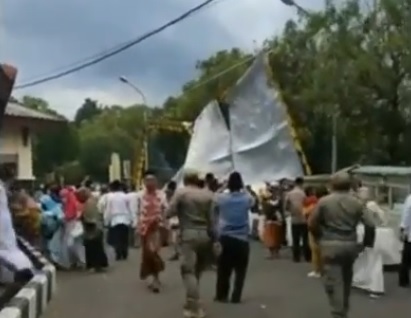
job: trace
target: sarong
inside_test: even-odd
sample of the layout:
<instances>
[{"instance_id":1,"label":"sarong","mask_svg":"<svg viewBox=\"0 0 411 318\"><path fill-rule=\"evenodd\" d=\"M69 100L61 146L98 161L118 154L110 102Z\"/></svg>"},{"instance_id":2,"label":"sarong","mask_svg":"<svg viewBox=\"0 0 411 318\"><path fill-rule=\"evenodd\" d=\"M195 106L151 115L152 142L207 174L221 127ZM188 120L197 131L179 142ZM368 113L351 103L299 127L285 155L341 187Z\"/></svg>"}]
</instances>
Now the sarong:
<instances>
[{"instance_id":1,"label":"sarong","mask_svg":"<svg viewBox=\"0 0 411 318\"><path fill-rule=\"evenodd\" d=\"M148 232L146 235L141 236L141 241L142 247L141 249L142 253L141 257L140 278L144 280L145 279L150 276L156 276L165 269L165 265L159 253L161 246L161 234L159 229Z\"/></svg>"},{"instance_id":2,"label":"sarong","mask_svg":"<svg viewBox=\"0 0 411 318\"><path fill-rule=\"evenodd\" d=\"M280 222L270 221L266 221L264 225L263 241L266 247L272 249L278 249L281 247L282 239L282 234L281 236L282 229L281 224Z\"/></svg>"},{"instance_id":3,"label":"sarong","mask_svg":"<svg viewBox=\"0 0 411 318\"><path fill-rule=\"evenodd\" d=\"M108 267L108 259L105 250L104 246L103 231L97 228L96 224L88 223L84 223L85 233L86 234L83 240L85 252L85 257L86 265L87 269L100 269Z\"/></svg>"}]
</instances>

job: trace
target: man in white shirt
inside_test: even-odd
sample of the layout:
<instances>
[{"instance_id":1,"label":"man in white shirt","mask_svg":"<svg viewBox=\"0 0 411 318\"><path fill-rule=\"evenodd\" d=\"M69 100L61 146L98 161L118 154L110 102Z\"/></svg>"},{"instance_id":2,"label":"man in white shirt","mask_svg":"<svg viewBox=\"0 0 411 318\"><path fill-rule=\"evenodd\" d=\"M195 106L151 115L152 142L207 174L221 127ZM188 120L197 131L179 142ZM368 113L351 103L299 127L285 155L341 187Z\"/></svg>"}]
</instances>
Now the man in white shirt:
<instances>
[{"instance_id":1,"label":"man in white shirt","mask_svg":"<svg viewBox=\"0 0 411 318\"><path fill-rule=\"evenodd\" d=\"M404 243L402 253L402 258L399 270L399 287L410 287L410 280L409 273L411 266L411 195L408 195L405 201L403 208L400 227L401 231L401 238Z\"/></svg>"},{"instance_id":2,"label":"man in white shirt","mask_svg":"<svg viewBox=\"0 0 411 318\"><path fill-rule=\"evenodd\" d=\"M106 195L103 214L104 216L104 222L108 229L108 243L114 248L116 256L116 260L126 260L128 257L129 235L130 228L135 224L135 214L133 214L129 207L127 194L124 193L122 185L120 181L116 180L110 184L110 192Z\"/></svg>"},{"instance_id":3,"label":"man in white shirt","mask_svg":"<svg viewBox=\"0 0 411 318\"><path fill-rule=\"evenodd\" d=\"M105 186L100 189L100 194L99 192L97 207L100 213L103 215L106 207L106 200L108 192L108 188L109 187Z\"/></svg>"}]
</instances>

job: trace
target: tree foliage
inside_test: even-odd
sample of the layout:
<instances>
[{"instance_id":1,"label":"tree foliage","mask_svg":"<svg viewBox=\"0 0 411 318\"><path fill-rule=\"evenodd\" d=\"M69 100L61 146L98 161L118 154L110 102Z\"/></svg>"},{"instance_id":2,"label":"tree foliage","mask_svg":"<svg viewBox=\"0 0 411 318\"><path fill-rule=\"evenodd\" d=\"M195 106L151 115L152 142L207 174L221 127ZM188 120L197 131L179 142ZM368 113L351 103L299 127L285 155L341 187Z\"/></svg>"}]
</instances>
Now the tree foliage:
<instances>
[{"instance_id":1,"label":"tree foliage","mask_svg":"<svg viewBox=\"0 0 411 318\"><path fill-rule=\"evenodd\" d=\"M329 172L330 164L332 117L337 116L338 123L337 132L339 150L338 163L341 168L354 163L402 165L411 164L411 151L408 146L411 142L411 36L411 2L407 0L348 0L343 2L326 0L323 11L308 13L300 12L297 20L291 20L286 23L283 32L266 41L265 45L270 54L270 64L274 79L296 125L304 149L315 173ZM169 97L161 108L153 109L144 104L127 107L99 105L97 101L88 98L77 112L74 123L67 126L60 136L40 136L36 151L36 158L41 158L42 165L37 172L44 172L62 164L77 161L79 167L97 179L106 179L108 162L111 151L119 152L122 158L135 160L136 149L143 133L144 113L150 118L169 118L182 121L193 121L205 105L211 100L217 98L239 78L252 61L252 54L235 48L221 51L195 65L198 75L197 79L188 82L182 88L181 94ZM187 145L187 136L168 132L156 132L150 139L162 152L161 156L175 168L182 163ZM23 100L25 105L44 111L50 111L46 101L26 96ZM52 150L51 143L58 146L58 150Z\"/></svg>"},{"instance_id":2,"label":"tree foliage","mask_svg":"<svg viewBox=\"0 0 411 318\"><path fill-rule=\"evenodd\" d=\"M77 111L74 118L74 123L78 126L82 124L82 123L86 121L90 121L95 117L99 115L102 111L102 109L98 106L98 102L89 98L86 98L83 104Z\"/></svg>"}]
</instances>

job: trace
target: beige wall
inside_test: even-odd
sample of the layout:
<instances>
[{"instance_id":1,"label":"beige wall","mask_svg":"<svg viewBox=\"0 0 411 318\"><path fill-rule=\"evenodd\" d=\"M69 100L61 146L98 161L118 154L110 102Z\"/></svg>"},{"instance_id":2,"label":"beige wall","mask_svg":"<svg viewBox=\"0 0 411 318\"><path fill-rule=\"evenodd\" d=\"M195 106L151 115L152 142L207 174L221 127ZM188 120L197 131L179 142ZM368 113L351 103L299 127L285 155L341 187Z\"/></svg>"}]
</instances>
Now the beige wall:
<instances>
[{"instance_id":1,"label":"beige wall","mask_svg":"<svg viewBox=\"0 0 411 318\"><path fill-rule=\"evenodd\" d=\"M34 179L33 173L32 150L31 140L30 136L26 146L24 146L22 134L22 130L24 126L30 127L29 123L28 121L26 125L23 121L21 122L14 122L9 121L5 118L2 126L0 132L0 155L7 155L3 157L10 157L14 155L17 157L17 179L24 180L30 180Z\"/></svg>"}]
</instances>

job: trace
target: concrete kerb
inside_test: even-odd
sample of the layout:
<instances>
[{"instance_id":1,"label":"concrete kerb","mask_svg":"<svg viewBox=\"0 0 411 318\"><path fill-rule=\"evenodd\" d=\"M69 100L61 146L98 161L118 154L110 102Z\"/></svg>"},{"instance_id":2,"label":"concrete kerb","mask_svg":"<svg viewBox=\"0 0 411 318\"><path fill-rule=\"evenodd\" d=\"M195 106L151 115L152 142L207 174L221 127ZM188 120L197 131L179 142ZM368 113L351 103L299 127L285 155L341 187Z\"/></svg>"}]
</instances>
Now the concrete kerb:
<instances>
[{"instance_id":1,"label":"concrete kerb","mask_svg":"<svg viewBox=\"0 0 411 318\"><path fill-rule=\"evenodd\" d=\"M27 256L31 259L37 270L33 278L27 283L19 291L6 305L0 312L0 318L37 318L44 312L48 304L56 291L56 269L42 254L22 238L18 238L18 242L19 246Z\"/></svg>"}]
</instances>

